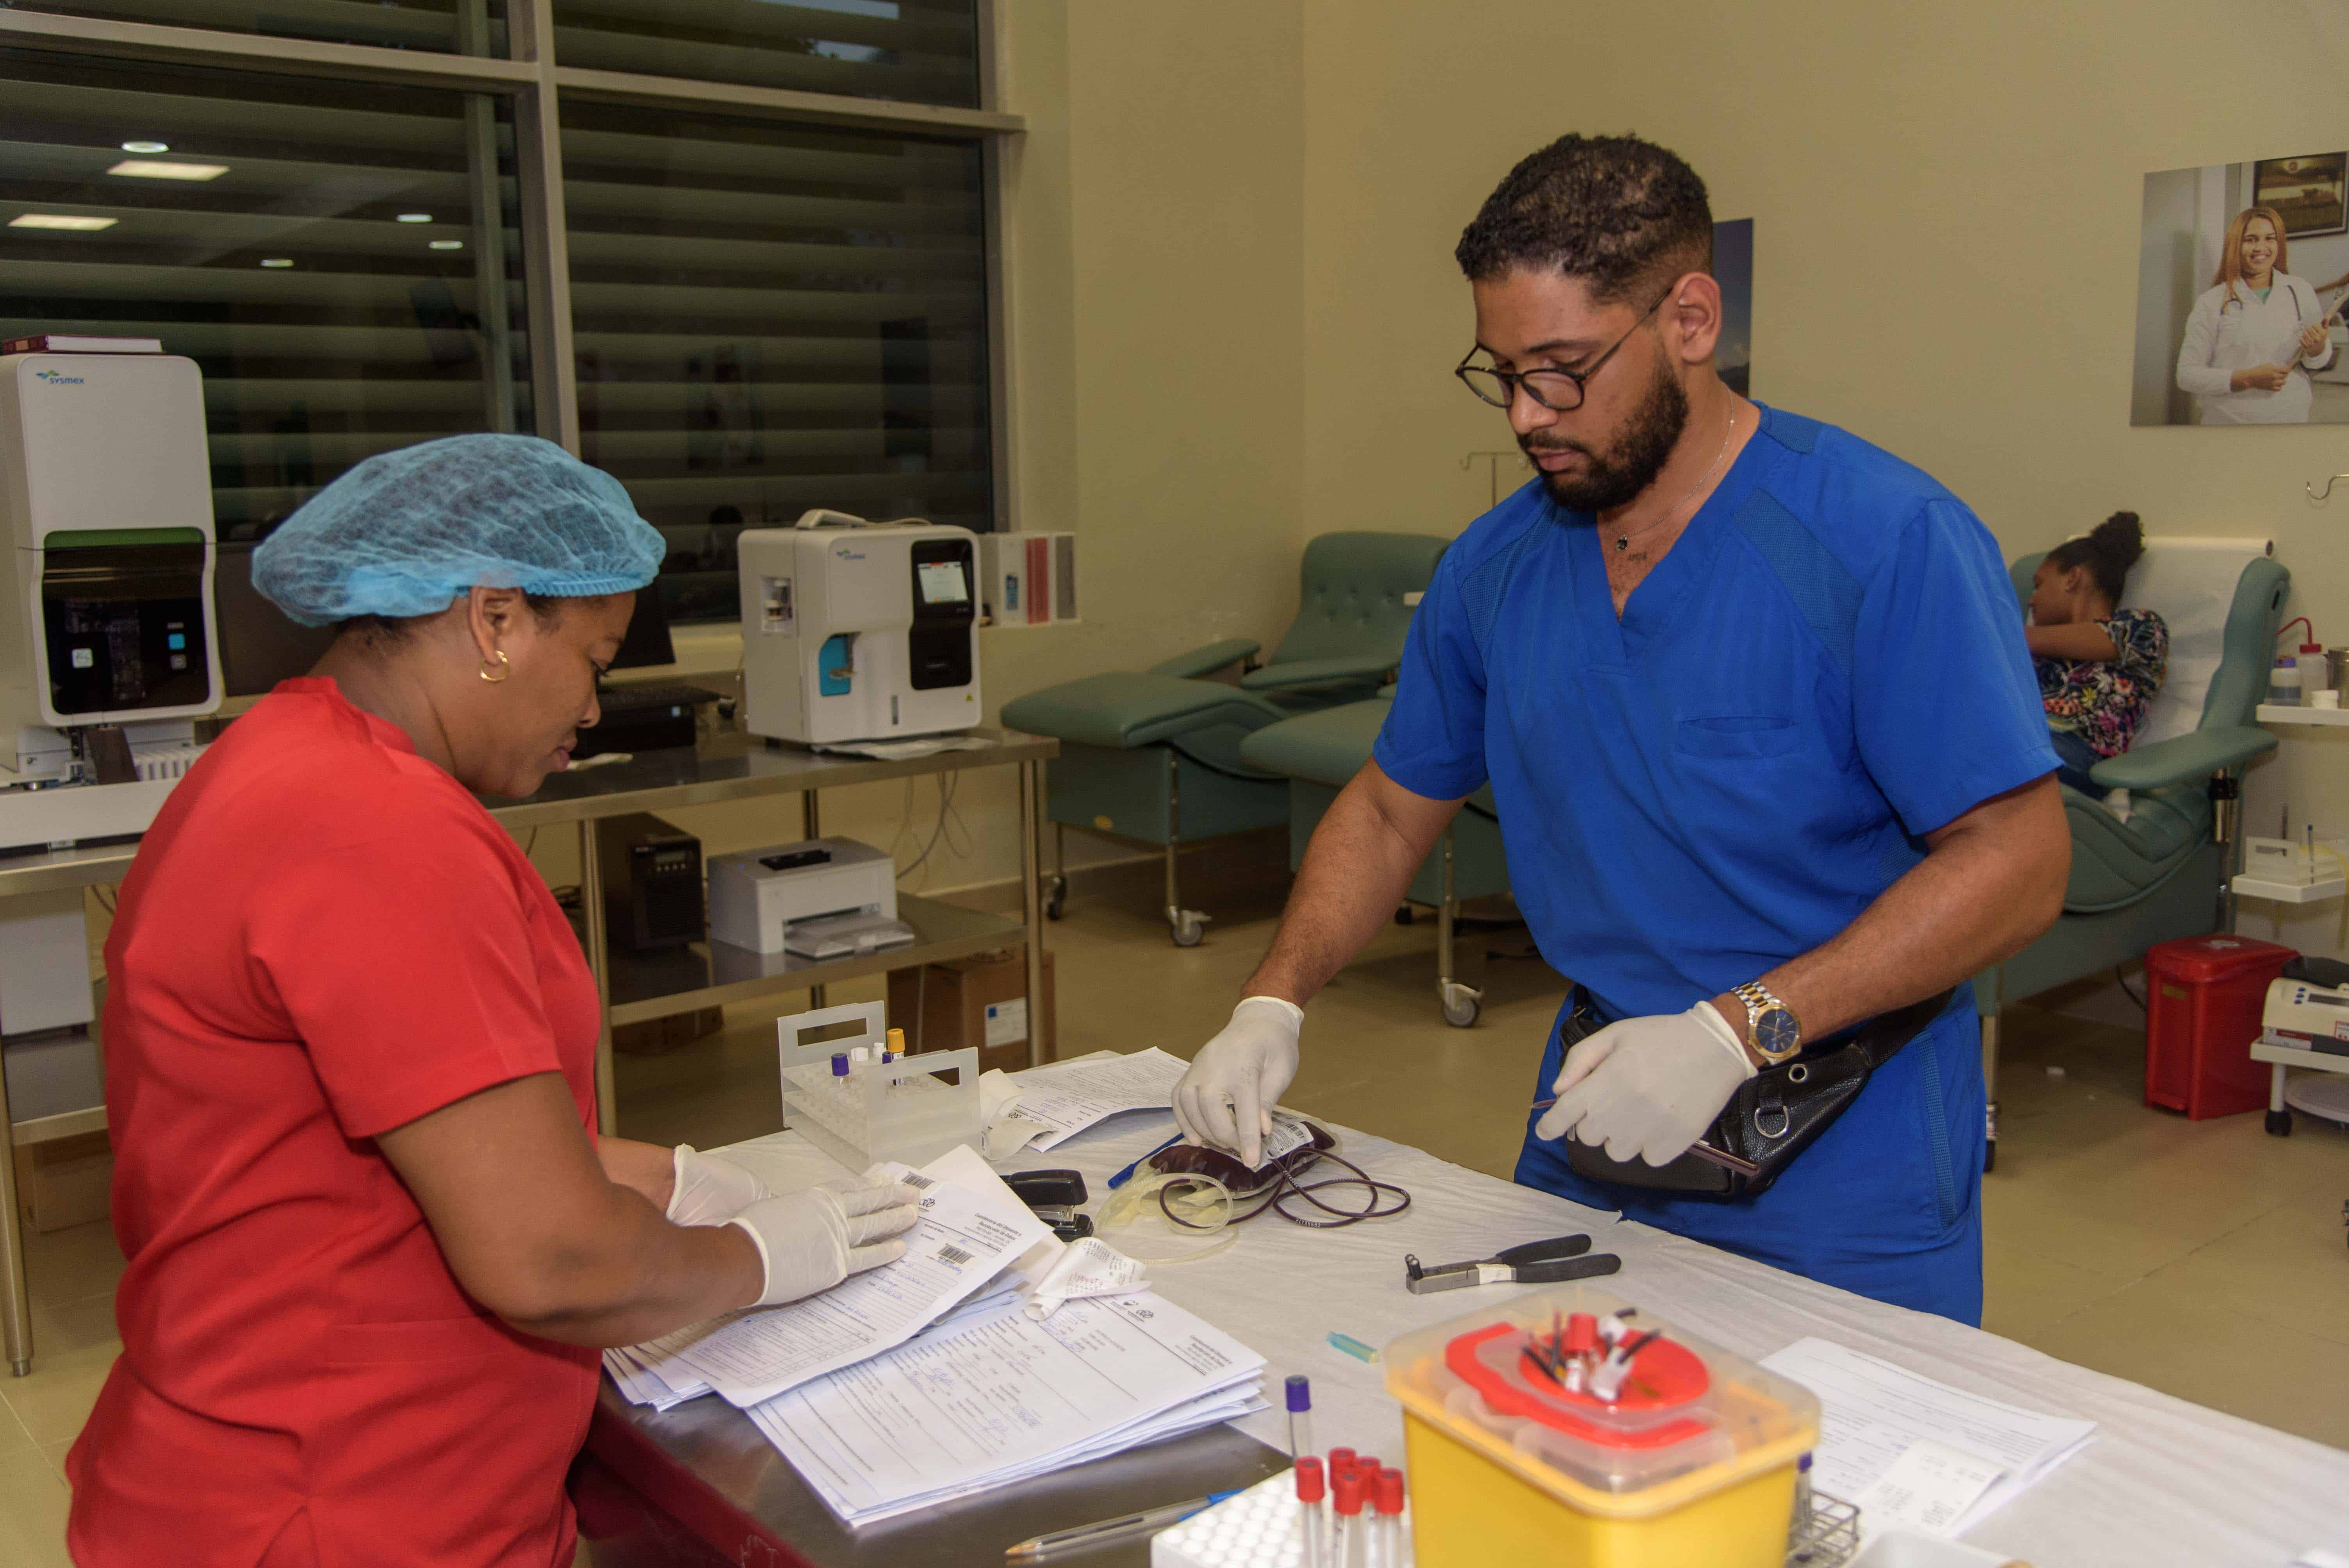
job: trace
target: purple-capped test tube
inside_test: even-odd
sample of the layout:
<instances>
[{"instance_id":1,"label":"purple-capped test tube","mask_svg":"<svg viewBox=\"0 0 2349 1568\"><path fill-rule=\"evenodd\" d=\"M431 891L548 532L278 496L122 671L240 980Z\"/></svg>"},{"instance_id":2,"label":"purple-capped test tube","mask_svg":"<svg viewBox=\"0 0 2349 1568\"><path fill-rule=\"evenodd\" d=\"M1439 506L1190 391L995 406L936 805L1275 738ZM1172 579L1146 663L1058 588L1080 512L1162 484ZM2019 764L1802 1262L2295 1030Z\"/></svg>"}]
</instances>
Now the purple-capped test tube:
<instances>
[{"instance_id":1,"label":"purple-capped test tube","mask_svg":"<svg viewBox=\"0 0 2349 1568\"><path fill-rule=\"evenodd\" d=\"M1302 1375L1291 1375L1285 1379L1285 1391L1292 1459L1302 1459L1312 1453L1309 1387L1308 1378Z\"/></svg>"},{"instance_id":2,"label":"purple-capped test tube","mask_svg":"<svg viewBox=\"0 0 2349 1568\"><path fill-rule=\"evenodd\" d=\"M835 1078L843 1078L850 1076L850 1058L846 1053L835 1053L831 1057L832 1073Z\"/></svg>"}]
</instances>

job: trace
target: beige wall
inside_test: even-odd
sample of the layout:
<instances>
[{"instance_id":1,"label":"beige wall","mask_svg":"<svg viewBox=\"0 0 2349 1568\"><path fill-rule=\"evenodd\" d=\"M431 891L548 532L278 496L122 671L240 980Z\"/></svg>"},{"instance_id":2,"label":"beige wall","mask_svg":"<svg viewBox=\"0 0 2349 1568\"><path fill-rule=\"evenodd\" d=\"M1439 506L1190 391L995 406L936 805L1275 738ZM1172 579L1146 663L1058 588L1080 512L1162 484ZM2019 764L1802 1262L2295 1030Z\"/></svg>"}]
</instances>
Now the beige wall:
<instances>
[{"instance_id":1,"label":"beige wall","mask_svg":"<svg viewBox=\"0 0 2349 1568\"><path fill-rule=\"evenodd\" d=\"M1693 0L1665 11L1529 0L1306 0L1306 501L1301 535L1343 525L1454 531L1485 505L1486 479L1458 467L1466 451L1508 445L1505 428L1444 375L1472 338L1466 293L1449 258L1460 228L1514 160L1565 130L1635 131L1681 151L1708 181L1718 217L1755 219L1754 391L1763 400L1843 425L1930 469L1974 506L2011 555L2045 547L2125 506L2140 511L2151 533L2270 534L2327 643L2349 643L2349 499L2312 509L2302 482L2349 467L2349 429L2133 428L2128 425L2142 176L2147 171L2341 146L2349 13L2335 4L2236 0L2227 7L2124 0L1887 5L1847 0L1756 5ZM2281 804L2349 839L2349 732L2301 730L2253 772L2245 793L2254 829L2272 833ZM2283 938L2309 950L2337 951L2337 903L2283 925ZM2267 935L2269 906L2246 904L2243 931Z\"/></svg>"}]
</instances>

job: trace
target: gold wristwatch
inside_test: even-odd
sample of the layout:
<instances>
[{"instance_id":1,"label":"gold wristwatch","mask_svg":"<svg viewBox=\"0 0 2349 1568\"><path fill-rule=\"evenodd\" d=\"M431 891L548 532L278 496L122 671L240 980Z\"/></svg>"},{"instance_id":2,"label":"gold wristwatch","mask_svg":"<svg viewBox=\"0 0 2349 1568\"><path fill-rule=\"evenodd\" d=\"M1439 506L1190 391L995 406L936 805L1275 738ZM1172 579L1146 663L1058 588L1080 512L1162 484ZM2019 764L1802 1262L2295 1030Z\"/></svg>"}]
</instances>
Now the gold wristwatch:
<instances>
[{"instance_id":1,"label":"gold wristwatch","mask_svg":"<svg viewBox=\"0 0 2349 1568\"><path fill-rule=\"evenodd\" d=\"M1746 1008L1749 1040L1753 1050L1771 1066L1784 1063L1800 1053L1803 1042L1802 1029L1795 1013L1758 981L1734 987L1732 994L1743 1001Z\"/></svg>"}]
</instances>

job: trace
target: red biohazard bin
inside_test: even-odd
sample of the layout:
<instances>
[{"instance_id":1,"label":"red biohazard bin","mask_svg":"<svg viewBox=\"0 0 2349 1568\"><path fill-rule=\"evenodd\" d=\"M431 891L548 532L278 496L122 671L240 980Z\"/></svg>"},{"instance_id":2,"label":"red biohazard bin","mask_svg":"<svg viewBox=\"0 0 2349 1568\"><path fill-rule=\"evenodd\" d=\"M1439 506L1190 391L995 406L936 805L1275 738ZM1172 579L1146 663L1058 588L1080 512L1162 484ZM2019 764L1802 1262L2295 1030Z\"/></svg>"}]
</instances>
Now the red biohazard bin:
<instances>
[{"instance_id":1,"label":"red biohazard bin","mask_svg":"<svg viewBox=\"0 0 2349 1568\"><path fill-rule=\"evenodd\" d=\"M2297 954L2291 948L2243 937L2211 935L2166 942L2150 948L2145 960L2147 1010L2146 1103L2184 1112L2194 1120L2261 1109L2269 1103L2271 1070L2250 1058L2249 1047L2259 1037L2266 988Z\"/></svg>"}]
</instances>

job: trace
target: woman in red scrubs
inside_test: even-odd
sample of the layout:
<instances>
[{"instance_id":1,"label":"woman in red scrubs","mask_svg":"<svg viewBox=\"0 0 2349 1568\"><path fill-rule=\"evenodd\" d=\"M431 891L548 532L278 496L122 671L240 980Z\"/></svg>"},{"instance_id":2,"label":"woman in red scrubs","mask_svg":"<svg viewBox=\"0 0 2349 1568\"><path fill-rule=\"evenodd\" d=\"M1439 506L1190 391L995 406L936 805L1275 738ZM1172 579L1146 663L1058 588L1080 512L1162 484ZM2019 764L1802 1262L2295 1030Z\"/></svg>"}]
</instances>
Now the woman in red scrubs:
<instances>
[{"instance_id":1,"label":"woman in red scrubs","mask_svg":"<svg viewBox=\"0 0 2349 1568\"><path fill-rule=\"evenodd\" d=\"M569 1565L574 1530L562 1481L591 1413L600 1346L634 1343L730 1310L800 1297L901 1253L913 1191L874 1181L771 1197L748 1171L704 1156L594 1136L593 1069L599 998L574 937L543 882L474 795L526 796L564 766L663 544L614 481L543 440L476 435L372 458L320 492L255 553L255 583L298 620L343 627L313 676L284 684L228 728L167 801L125 880L107 953L108 1108L117 1151L113 1221L129 1262L117 1295L123 1351L67 1463L75 1488L68 1545L83 1566Z\"/></svg>"}]
</instances>

